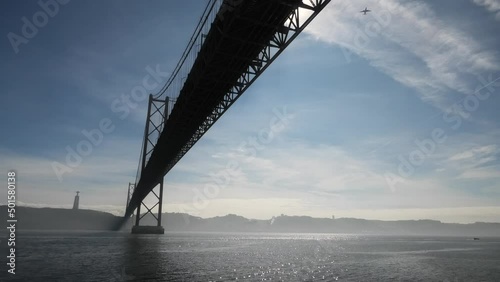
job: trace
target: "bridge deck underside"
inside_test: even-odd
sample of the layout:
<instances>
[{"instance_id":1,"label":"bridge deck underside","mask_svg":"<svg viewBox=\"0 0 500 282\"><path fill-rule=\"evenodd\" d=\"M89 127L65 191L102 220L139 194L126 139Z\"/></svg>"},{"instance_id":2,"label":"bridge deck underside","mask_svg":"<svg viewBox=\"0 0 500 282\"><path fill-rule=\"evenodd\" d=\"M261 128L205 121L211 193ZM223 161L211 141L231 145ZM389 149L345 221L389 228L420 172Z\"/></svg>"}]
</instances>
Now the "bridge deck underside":
<instances>
[{"instance_id":1,"label":"bridge deck underside","mask_svg":"<svg viewBox=\"0 0 500 282\"><path fill-rule=\"evenodd\" d=\"M217 17L214 21L180 93L176 103L166 123L163 131L146 166L143 170L127 210L126 216L130 215L146 196L159 182L168 171L179 159L179 155L184 147L192 138L203 123L220 103L242 75L258 58L259 54L268 44L278 30L283 28L284 24L288 17L298 6L303 1L299 0L244 0L232 10L228 9Z\"/></svg>"}]
</instances>

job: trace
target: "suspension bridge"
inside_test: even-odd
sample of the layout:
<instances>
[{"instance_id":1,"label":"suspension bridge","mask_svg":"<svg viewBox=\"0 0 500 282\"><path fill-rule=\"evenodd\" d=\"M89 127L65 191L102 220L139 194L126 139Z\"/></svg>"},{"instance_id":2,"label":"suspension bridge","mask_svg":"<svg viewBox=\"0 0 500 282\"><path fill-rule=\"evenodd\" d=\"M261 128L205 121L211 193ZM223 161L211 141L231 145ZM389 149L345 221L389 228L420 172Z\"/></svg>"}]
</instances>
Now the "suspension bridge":
<instances>
[{"instance_id":1,"label":"suspension bridge","mask_svg":"<svg viewBox=\"0 0 500 282\"><path fill-rule=\"evenodd\" d=\"M332 0L210 0L207 5L189 42L167 83L158 93L150 95L142 149L135 182L129 184L124 222L135 213L136 217L132 233L164 233L161 221L164 177L209 129L258 78L325 7ZM149 213L157 220L157 226L140 226L140 220ZM153 195L156 203L149 208L143 200L149 195ZM146 209L141 214L141 207Z\"/></svg>"}]
</instances>

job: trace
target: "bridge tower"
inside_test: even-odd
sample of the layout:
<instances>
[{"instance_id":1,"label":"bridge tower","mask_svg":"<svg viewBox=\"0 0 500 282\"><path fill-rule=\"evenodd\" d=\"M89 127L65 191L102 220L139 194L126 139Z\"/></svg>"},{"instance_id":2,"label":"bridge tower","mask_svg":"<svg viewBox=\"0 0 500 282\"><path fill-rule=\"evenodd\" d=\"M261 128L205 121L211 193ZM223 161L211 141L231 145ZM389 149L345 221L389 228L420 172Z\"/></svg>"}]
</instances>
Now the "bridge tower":
<instances>
[{"instance_id":1,"label":"bridge tower","mask_svg":"<svg viewBox=\"0 0 500 282\"><path fill-rule=\"evenodd\" d=\"M140 165L136 179L136 183L129 183L127 199L127 208L129 204L138 181L141 177L141 173L146 166L151 155L164 127L165 123L168 118L170 100L168 96L163 100L155 98L150 94L149 99L146 124L140 161ZM135 224L132 229L132 234L164 234L164 229L161 224L162 218L163 184L164 180L163 176L159 182L149 195L153 197L154 204L149 207L143 200L136 210ZM158 223L154 226L150 226L140 225L140 221L147 216L151 217ZM145 207L145 212L141 215L141 207ZM158 212L155 214L155 208Z\"/></svg>"}]
</instances>

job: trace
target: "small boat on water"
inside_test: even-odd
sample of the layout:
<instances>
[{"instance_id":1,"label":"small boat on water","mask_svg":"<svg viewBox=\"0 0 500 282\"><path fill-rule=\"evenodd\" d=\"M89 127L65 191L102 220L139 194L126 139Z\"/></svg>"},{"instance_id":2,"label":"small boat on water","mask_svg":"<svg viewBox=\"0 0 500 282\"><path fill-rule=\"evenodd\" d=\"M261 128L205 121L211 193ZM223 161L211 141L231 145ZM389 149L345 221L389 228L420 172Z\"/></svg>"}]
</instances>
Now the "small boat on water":
<instances>
[{"instance_id":1,"label":"small boat on water","mask_svg":"<svg viewBox=\"0 0 500 282\"><path fill-rule=\"evenodd\" d=\"M481 240L479 238L475 237L474 236L473 240Z\"/></svg>"}]
</instances>

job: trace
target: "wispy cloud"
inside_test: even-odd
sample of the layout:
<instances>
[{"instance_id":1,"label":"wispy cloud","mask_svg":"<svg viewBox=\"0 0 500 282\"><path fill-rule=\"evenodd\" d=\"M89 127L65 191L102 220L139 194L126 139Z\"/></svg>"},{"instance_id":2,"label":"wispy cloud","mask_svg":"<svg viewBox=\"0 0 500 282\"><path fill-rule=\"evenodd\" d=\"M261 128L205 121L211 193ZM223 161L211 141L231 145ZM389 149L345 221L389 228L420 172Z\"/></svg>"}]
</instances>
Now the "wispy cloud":
<instances>
[{"instance_id":1,"label":"wispy cloud","mask_svg":"<svg viewBox=\"0 0 500 282\"><path fill-rule=\"evenodd\" d=\"M498 158L500 151L498 140L498 133L494 132L490 132L485 134L459 134L453 137L447 145L433 157L434 165L438 167L437 171L450 173L460 179L470 179L483 180L492 179L500 177ZM474 186L480 187L488 184L482 184L478 183Z\"/></svg>"},{"instance_id":2,"label":"wispy cloud","mask_svg":"<svg viewBox=\"0 0 500 282\"><path fill-rule=\"evenodd\" d=\"M500 179L500 166L494 166L490 167L476 168L463 172L459 177L459 178L464 179L474 179L478 180L489 179L491 180ZM500 192L500 186L496 186L496 192Z\"/></svg>"},{"instance_id":3,"label":"wispy cloud","mask_svg":"<svg viewBox=\"0 0 500 282\"><path fill-rule=\"evenodd\" d=\"M495 14L495 16L496 20L500 21L500 0L473 0L473 2L477 5L485 7L487 10Z\"/></svg>"},{"instance_id":4,"label":"wispy cloud","mask_svg":"<svg viewBox=\"0 0 500 282\"><path fill-rule=\"evenodd\" d=\"M191 180L188 184L182 180L168 181L173 193L177 195L173 203L176 211L184 210L200 215L224 214L222 206L234 206L234 212L250 215L243 202L261 203L262 209L260 214L271 216L277 213L290 213L290 209L281 206L282 201L276 201L276 205L268 207L263 206L267 199L289 199L295 214L304 214L329 217L332 212L341 212L347 215L349 210L365 210L365 216L369 213L369 209L385 209L418 208L433 209L464 206L484 206L493 204L477 196L453 189L453 182L432 173L424 173L406 181L396 193L389 189L383 176L384 168L391 165L390 160L380 158L377 154L373 155L357 155L345 147L329 145L313 145L306 142L285 138L263 151L251 162L247 163L231 150L209 156L209 147L202 146L195 148L196 160L191 160L195 167L184 165L179 166L174 173L179 176L188 171ZM224 164L230 161L235 161L241 164L239 173L232 177L227 187L222 188L216 197L209 199L207 207L201 209L185 209L191 205L195 194L191 191L202 190L206 183L212 181L210 175L224 168ZM458 153L456 147L436 156L436 162L450 158L451 152ZM487 148L478 150L485 153L491 149ZM184 193L183 197L177 196Z\"/></svg>"},{"instance_id":5,"label":"wispy cloud","mask_svg":"<svg viewBox=\"0 0 500 282\"><path fill-rule=\"evenodd\" d=\"M489 146L484 146L470 149L464 152L459 153L450 157L449 161L458 161L462 162L467 161L473 162L471 166L475 166L486 163L490 160L494 160L495 159L494 155L498 153L499 151L496 145L487 145Z\"/></svg>"},{"instance_id":6,"label":"wispy cloud","mask_svg":"<svg viewBox=\"0 0 500 282\"><path fill-rule=\"evenodd\" d=\"M340 2L330 6L326 10L312 25L307 31L319 40L334 44L341 47L348 60L352 60L353 54L368 60L370 64L392 77L397 81L405 85L416 89L424 100L441 109L446 108L449 104L451 96L449 91L454 91L465 94L472 94L477 83L475 77L482 73L500 69L499 61L494 52L482 48L480 43L463 31L446 24L439 19L429 5L422 2L386 0L388 1L374 1L370 4L373 11L373 16L363 16L358 13L359 6L351 2Z\"/></svg>"}]
</instances>

